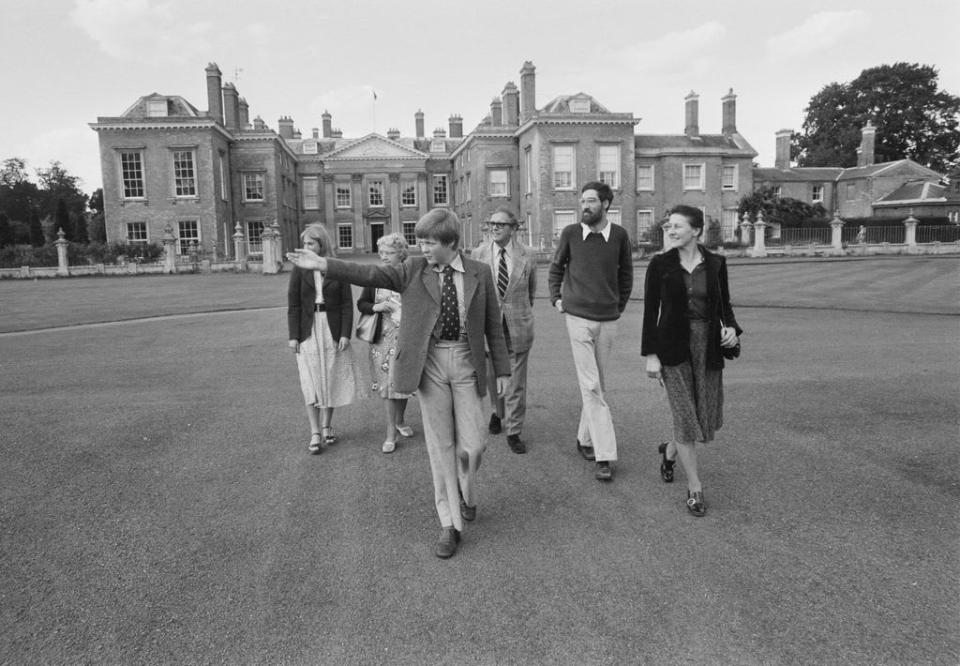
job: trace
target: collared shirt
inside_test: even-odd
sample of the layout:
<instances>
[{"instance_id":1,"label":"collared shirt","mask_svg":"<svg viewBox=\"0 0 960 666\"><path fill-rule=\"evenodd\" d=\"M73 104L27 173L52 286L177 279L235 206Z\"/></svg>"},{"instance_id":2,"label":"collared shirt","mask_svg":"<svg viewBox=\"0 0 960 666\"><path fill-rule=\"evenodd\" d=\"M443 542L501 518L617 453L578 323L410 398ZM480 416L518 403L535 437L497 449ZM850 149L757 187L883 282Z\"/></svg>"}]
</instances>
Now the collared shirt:
<instances>
[{"instance_id":1,"label":"collared shirt","mask_svg":"<svg viewBox=\"0 0 960 666\"><path fill-rule=\"evenodd\" d=\"M687 313L691 320L709 320L707 286L707 275L705 262L701 260L694 268L692 272L688 272L685 268L682 272L687 295Z\"/></svg>"},{"instance_id":2,"label":"collared shirt","mask_svg":"<svg viewBox=\"0 0 960 666\"><path fill-rule=\"evenodd\" d=\"M466 336L464 290L464 269L461 256L459 252L449 264L453 269L453 281L457 294L458 308L458 312L460 323L460 341L466 341ZM442 294L443 278L443 272L444 266L440 264L435 264L432 268L438 277L438 282Z\"/></svg>"},{"instance_id":3,"label":"collared shirt","mask_svg":"<svg viewBox=\"0 0 960 666\"><path fill-rule=\"evenodd\" d=\"M611 224L608 219L603 227L599 232L595 232L586 224L582 222L580 223L582 234L582 239L586 240L591 233L599 233L605 242L609 240Z\"/></svg>"},{"instance_id":4,"label":"collared shirt","mask_svg":"<svg viewBox=\"0 0 960 666\"><path fill-rule=\"evenodd\" d=\"M505 255L508 277L512 275L513 265L513 255L514 251L513 242L509 243L503 248L494 241L491 241L491 250L490 265L495 285L499 271L499 262L501 249L505 249Z\"/></svg>"},{"instance_id":5,"label":"collared shirt","mask_svg":"<svg viewBox=\"0 0 960 666\"><path fill-rule=\"evenodd\" d=\"M313 271L316 290L315 299L315 303L320 304L324 303L323 288L322 290L323 282L323 272L315 270Z\"/></svg>"}]
</instances>

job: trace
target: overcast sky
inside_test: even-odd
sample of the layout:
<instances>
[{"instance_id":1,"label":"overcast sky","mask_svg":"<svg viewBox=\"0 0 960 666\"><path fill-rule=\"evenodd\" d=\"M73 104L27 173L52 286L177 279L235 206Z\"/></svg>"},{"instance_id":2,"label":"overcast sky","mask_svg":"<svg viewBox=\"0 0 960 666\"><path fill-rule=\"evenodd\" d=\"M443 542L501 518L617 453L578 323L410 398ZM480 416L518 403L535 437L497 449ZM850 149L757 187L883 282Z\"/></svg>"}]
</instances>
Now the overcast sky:
<instances>
[{"instance_id":1,"label":"overcast sky","mask_svg":"<svg viewBox=\"0 0 960 666\"><path fill-rule=\"evenodd\" d=\"M737 127L758 152L761 166L773 165L774 134L780 128L800 129L806 104L826 83L851 81L865 68L902 61L934 65L940 72L940 87L960 95L960 63L955 32L960 21L958 0L828 0L647 1L489 0L466 2L455 0L277 0L2 0L0 25L0 160L15 156L26 158L30 172L56 159L82 180L85 192L101 186L96 133L87 126L99 116L118 116L141 96L155 92L182 96L203 112L207 108L204 67L214 61L249 103L251 120L259 115L275 130L279 116L289 115L307 136L327 109L348 138L398 127L405 136L414 134L414 112L423 109L428 136L454 113L463 115L465 133L478 124L508 80L520 85L519 70L526 59L537 65L537 108L559 95L585 91L613 112L631 112L640 119L637 133L683 133L685 96L692 90L700 95L700 132L719 133L721 124L721 97L731 88L737 93Z\"/></svg>"}]
</instances>

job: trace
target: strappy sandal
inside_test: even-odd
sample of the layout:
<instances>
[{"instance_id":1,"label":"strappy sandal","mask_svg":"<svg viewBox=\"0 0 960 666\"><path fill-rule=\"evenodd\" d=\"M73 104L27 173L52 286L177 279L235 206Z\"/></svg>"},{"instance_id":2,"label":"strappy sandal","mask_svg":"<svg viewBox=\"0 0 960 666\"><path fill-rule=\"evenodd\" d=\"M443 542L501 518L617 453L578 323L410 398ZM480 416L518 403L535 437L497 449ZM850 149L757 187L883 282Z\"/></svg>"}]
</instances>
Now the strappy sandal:
<instances>
[{"instance_id":1,"label":"strappy sandal","mask_svg":"<svg viewBox=\"0 0 960 666\"><path fill-rule=\"evenodd\" d=\"M322 428L323 434L323 439L324 443L328 446L335 443L337 441L337 437L335 435L331 426L325 426Z\"/></svg>"},{"instance_id":2,"label":"strappy sandal","mask_svg":"<svg viewBox=\"0 0 960 666\"><path fill-rule=\"evenodd\" d=\"M383 442L381 449L383 453L388 454L393 452L396 448L396 441L387 440Z\"/></svg>"},{"instance_id":3,"label":"strappy sandal","mask_svg":"<svg viewBox=\"0 0 960 666\"><path fill-rule=\"evenodd\" d=\"M311 454L315 455L321 453L322 449L321 442L321 433L315 433L312 433L310 441L308 446L308 450Z\"/></svg>"},{"instance_id":4,"label":"strappy sandal","mask_svg":"<svg viewBox=\"0 0 960 666\"><path fill-rule=\"evenodd\" d=\"M706 511L706 506L702 491L695 491L691 492L688 490L688 497L686 504L689 512L694 516L701 517L705 515Z\"/></svg>"},{"instance_id":5,"label":"strappy sandal","mask_svg":"<svg viewBox=\"0 0 960 666\"><path fill-rule=\"evenodd\" d=\"M666 483L672 483L674 480L674 467L676 460L671 460L667 458L666 453L669 442L662 442L658 448L658 452L662 455L662 459L660 467L660 473L662 480Z\"/></svg>"}]
</instances>

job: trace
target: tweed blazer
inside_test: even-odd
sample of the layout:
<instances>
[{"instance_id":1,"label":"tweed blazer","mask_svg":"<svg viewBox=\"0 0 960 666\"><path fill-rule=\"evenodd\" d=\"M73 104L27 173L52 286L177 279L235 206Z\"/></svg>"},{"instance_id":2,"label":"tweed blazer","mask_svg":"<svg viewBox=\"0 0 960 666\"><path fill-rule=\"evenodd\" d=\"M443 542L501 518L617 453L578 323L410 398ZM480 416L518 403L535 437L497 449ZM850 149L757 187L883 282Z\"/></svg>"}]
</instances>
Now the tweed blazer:
<instances>
[{"instance_id":1,"label":"tweed blazer","mask_svg":"<svg viewBox=\"0 0 960 666\"><path fill-rule=\"evenodd\" d=\"M423 256L409 257L397 267L377 265L367 265L328 258L326 275L331 279L367 287L385 287L401 293L403 306L394 368L397 393L411 393L418 388L424 369L434 327L441 311L441 294L438 276ZM489 347L495 374L499 376L510 376L511 368L505 344L495 286L488 266L463 257L463 283L466 331L472 363L477 376L477 388L481 397L485 395L487 386L484 339Z\"/></svg>"},{"instance_id":2,"label":"tweed blazer","mask_svg":"<svg viewBox=\"0 0 960 666\"><path fill-rule=\"evenodd\" d=\"M288 287L288 339L303 342L311 335L315 313L314 306L316 294L316 286L313 271L293 267ZM344 337L352 338L353 316L352 289L348 283L329 280L323 280L323 293L328 324L335 342Z\"/></svg>"},{"instance_id":3,"label":"tweed blazer","mask_svg":"<svg viewBox=\"0 0 960 666\"><path fill-rule=\"evenodd\" d=\"M678 250L674 248L651 259L646 274L641 346L641 356L656 354L663 366L676 366L689 358L690 325L687 310L687 292ZM709 339L706 362L708 368L719 369L725 367L720 342L720 321L722 316L724 325L735 328L738 336L743 332L736 320L730 300L726 262L725 257L712 253L700 245L707 277L707 310L710 314L709 325Z\"/></svg>"},{"instance_id":4,"label":"tweed blazer","mask_svg":"<svg viewBox=\"0 0 960 666\"><path fill-rule=\"evenodd\" d=\"M511 239L509 251L511 259L510 275L504 298L498 301L508 330L513 353L527 352L531 348L534 337L534 317L532 307L536 293L537 279L535 256L534 251ZM472 253L472 258L490 267L496 284L496 271L492 266L499 258L499 246L493 241L479 245Z\"/></svg>"}]
</instances>

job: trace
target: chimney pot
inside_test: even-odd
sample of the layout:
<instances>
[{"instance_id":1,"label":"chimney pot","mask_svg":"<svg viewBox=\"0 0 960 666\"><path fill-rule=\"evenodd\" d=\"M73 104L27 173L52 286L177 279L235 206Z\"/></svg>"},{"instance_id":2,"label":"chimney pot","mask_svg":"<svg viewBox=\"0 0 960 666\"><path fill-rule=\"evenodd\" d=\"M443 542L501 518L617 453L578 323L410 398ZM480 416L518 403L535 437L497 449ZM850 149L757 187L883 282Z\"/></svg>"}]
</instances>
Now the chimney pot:
<instances>
[{"instance_id":1,"label":"chimney pot","mask_svg":"<svg viewBox=\"0 0 960 666\"><path fill-rule=\"evenodd\" d=\"M685 134L691 138L699 136L699 127L698 123L699 107L699 97L695 92L691 91L685 98Z\"/></svg>"},{"instance_id":2,"label":"chimney pot","mask_svg":"<svg viewBox=\"0 0 960 666\"><path fill-rule=\"evenodd\" d=\"M422 110L418 110L415 114L415 118L416 138L421 139L425 137L424 122L424 115Z\"/></svg>"},{"instance_id":3,"label":"chimney pot","mask_svg":"<svg viewBox=\"0 0 960 666\"><path fill-rule=\"evenodd\" d=\"M725 136L737 133L736 124L736 96L731 88L728 93L722 99L722 132Z\"/></svg>"},{"instance_id":4,"label":"chimney pot","mask_svg":"<svg viewBox=\"0 0 960 666\"><path fill-rule=\"evenodd\" d=\"M793 133L793 129L782 129L776 132L775 160L774 167L781 169L788 169L791 165L790 153L791 145L791 140Z\"/></svg>"}]
</instances>

